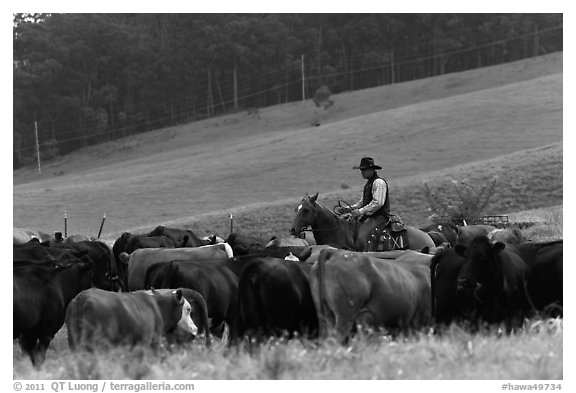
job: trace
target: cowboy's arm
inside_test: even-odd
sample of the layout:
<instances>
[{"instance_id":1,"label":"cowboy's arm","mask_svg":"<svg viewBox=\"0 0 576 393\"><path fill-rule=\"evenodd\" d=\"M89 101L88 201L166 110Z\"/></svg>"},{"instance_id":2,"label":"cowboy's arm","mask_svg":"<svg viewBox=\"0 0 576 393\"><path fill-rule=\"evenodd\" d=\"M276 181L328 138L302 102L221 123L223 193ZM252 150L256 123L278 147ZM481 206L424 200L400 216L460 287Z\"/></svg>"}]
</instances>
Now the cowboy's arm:
<instances>
[{"instance_id":1,"label":"cowboy's arm","mask_svg":"<svg viewBox=\"0 0 576 393\"><path fill-rule=\"evenodd\" d=\"M363 198L359 198L361 199L359 200L354 204L350 205L350 208L353 209L357 209L362 206L363 200Z\"/></svg>"},{"instance_id":2,"label":"cowboy's arm","mask_svg":"<svg viewBox=\"0 0 576 393\"><path fill-rule=\"evenodd\" d=\"M380 179L376 179L372 186L372 192L373 198L370 203L365 206L358 209L360 214L371 215L383 206L385 202L386 190L386 184L384 180Z\"/></svg>"}]
</instances>

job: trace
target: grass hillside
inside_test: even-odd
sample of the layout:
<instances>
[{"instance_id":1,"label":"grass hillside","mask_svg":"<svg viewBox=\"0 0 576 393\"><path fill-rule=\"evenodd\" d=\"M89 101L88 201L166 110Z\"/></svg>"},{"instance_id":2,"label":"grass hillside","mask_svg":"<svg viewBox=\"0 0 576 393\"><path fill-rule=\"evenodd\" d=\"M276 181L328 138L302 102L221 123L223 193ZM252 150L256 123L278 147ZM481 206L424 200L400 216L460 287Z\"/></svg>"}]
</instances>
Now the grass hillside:
<instances>
[{"instance_id":1,"label":"grass hillside","mask_svg":"<svg viewBox=\"0 0 576 393\"><path fill-rule=\"evenodd\" d=\"M264 235L285 232L289 227L294 208L305 193L321 192L321 200L357 199L364 182L357 171L351 169L362 156L369 155L385 168L381 173L390 182L392 209L412 225L426 224L427 215L422 186L426 181L434 189L450 192L450 180L484 181L495 175L500 178L491 208L496 214L562 204L562 52L514 63L332 96L336 104L327 111L316 109L310 100L259 110L256 114L240 113L149 133L89 148L45 165L41 177L31 168L14 171L13 208L14 225L36 227L46 231L63 230L63 211L68 210L68 232L93 235L97 232L103 213L107 214L105 236L113 236L125 230L145 230L162 223L196 228L200 233L228 233L228 211L235 211L239 230L259 231ZM321 119L319 128L310 125L317 119Z\"/></svg>"}]
</instances>

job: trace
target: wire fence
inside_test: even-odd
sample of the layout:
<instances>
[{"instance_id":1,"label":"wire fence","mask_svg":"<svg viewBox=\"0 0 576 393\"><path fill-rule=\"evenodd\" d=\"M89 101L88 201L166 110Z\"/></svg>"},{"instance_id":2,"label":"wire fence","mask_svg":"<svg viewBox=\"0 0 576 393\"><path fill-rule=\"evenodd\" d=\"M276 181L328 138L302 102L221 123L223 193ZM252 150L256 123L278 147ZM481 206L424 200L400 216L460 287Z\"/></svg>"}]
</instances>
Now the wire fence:
<instances>
[{"instance_id":1,"label":"wire fence","mask_svg":"<svg viewBox=\"0 0 576 393\"><path fill-rule=\"evenodd\" d=\"M325 72L320 73L305 63L304 73L296 72L289 76L267 75L249 85L244 81L239 81L236 88L240 93L234 98L234 85L230 82L222 85L212 98L203 103L187 100L174 102L169 105L163 104L151 109L152 113L141 119L133 118L129 124L112 128L107 124L93 127L88 133L78 131L87 126L74 122L55 124L45 124L38 122L40 156L42 160L49 160L61 154L87 146L165 127L173 126L238 111L245 111L249 114L257 113L257 108L307 99L311 99L318 88L328 86L332 94L404 82L524 59L562 50L562 25L511 38L434 54L430 54L430 47L420 47L417 52L397 58L383 56L379 59L362 55L354 56L357 60L349 70ZM28 138L14 133L14 166L33 165L37 162L37 148ZM304 77L304 98L301 90ZM208 91L208 86L198 87ZM34 136L34 128L29 135Z\"/></svg>"}]
</instances>

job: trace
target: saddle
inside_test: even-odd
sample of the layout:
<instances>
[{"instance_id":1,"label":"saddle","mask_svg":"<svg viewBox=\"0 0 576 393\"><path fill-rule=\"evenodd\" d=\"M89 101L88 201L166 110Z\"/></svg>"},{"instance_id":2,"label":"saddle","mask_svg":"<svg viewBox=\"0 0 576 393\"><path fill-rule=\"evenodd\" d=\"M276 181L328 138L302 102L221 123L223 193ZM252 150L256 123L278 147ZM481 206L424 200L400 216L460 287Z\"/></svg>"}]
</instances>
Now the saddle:
<instances>
[{"instance_id":1,"label":"saddle","mask_svg":"<svg viewBox=\"0 0 576 393\"><path fill-rule=\"evenodd\" d=\"M384 251L403 250L408 249L408 238L405 224L404 224L399 216L394 214L391 214L387 222L382 225L376 226L371 234L367 243L367 250L363 251Z\"/></svg>"}]
</instances>

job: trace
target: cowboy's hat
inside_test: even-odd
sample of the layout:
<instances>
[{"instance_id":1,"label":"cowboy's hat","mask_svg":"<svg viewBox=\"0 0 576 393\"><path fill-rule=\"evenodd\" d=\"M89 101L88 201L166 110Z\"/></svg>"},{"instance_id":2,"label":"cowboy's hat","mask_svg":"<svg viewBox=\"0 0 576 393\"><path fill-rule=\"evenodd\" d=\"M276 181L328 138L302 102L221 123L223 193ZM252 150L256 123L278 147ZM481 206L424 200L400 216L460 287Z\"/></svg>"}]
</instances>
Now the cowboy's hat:
<instances>
[{"instance_id":1,"label":"cowboy's hat","mask_svg":"<svg viewBox=\"0 0 576 393\"><path fill-rule=\"evenodd\" d=\"M353 169L358 169L362 170L370 168L378 169L382 169L383 168L375 164L373 158L369 157L363 157L360 162L360 166L354 166Z\"/></svg>"}]
</instances>

